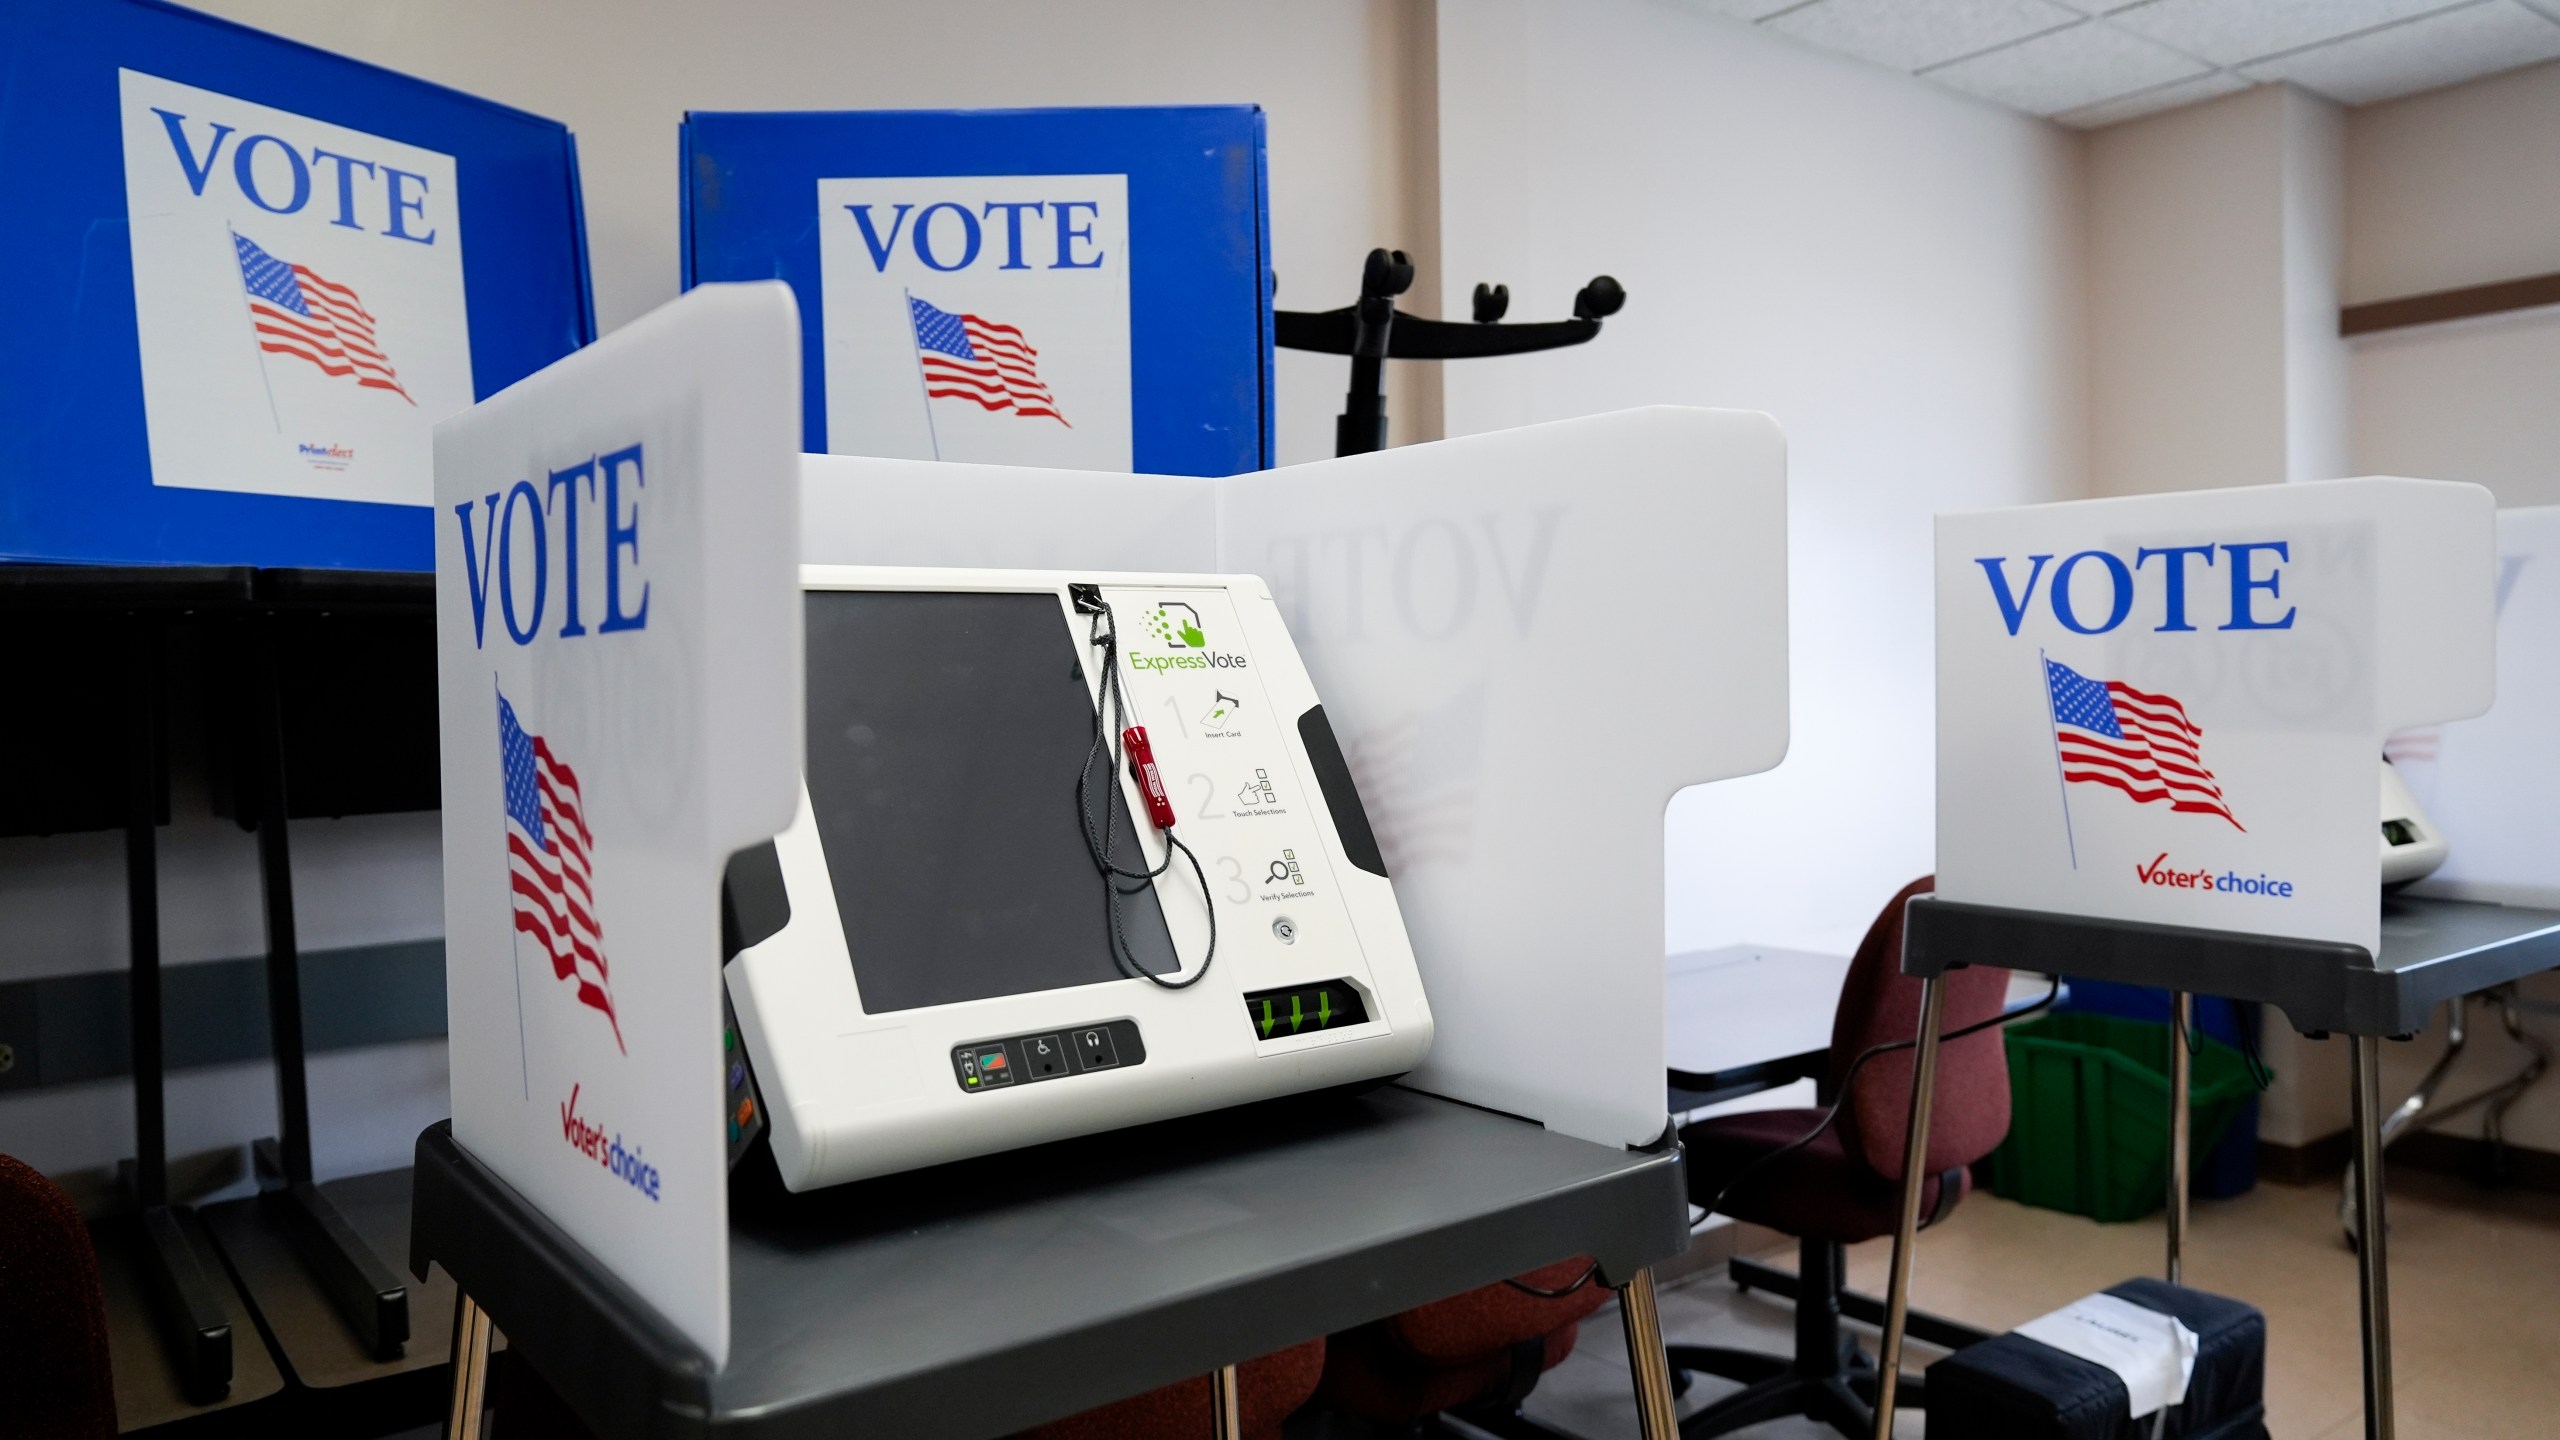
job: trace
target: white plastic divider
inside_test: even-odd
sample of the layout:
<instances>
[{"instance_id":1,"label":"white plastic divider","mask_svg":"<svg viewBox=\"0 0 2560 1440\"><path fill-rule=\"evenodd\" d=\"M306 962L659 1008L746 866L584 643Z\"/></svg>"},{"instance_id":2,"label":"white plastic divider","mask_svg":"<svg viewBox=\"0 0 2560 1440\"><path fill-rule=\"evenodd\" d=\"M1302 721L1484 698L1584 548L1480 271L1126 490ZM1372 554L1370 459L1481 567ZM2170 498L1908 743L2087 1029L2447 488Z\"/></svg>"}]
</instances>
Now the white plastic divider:
<instances>
[{"instance_id":1,"label":"white plastic divider","mask_svg":"<svg viewBox=\"0 0 2560 1440\"><path fill-rule=\"evenodd\" d=\"M2424 809L2448 839L2449 851L2443 867L2411 887L2413 894L2539 907L2560 907L2560 506L2501 510L2497 517L2497 702L2477 719L2406 731L2392 738L2388 753Z\"/></svg>"},{"instance_id":2,"label":"white plastic divider","mask_svg":"<svg viewBox=\"0 0 2560 1440\"><path fill-rule=\"evenodd\" d=\"M798 792L802 718L798 562L799 322L789 288L773 283L704 286L436 427L436 545L447 973L454 1135L721 1365L730 1346L718 883L728 856L788 825Z\"/></svg>"},{"instance_id":3,"label":"white plastic divider","mask_svg":"<svg viewBox=\"0 0 2560 1440\"><path fill-rule=\"evenodd\" d=\"M1410 928L1437 1026L1432 1054L1407 1083L1607 1144L1648 1144L1663 1132L1663 808L1679 788L1772 767L1787 747L1785 453L1776 424L1754 413L1662 408L1632 411L1211 481L818 456L804 461L804 557L812 563L1243 572L1262 575L1281 604L1352 766Z\"/></svg>"},{"instance_id":4,"label":"white plastic divider","mask_svg":"<svg viewBox=\"0 0 2560 1440\"><path fill-rule=\"evenodd\" d=\"M2492 498L2477 485L2372 478L2087 501L1939 517L1937 535L1938 893L1950 899L2019 908L2380 946L2375 766L2386 736L2398 729L2480 714L2492 701L2495 556Z\"/></svg>"}]
</instances>

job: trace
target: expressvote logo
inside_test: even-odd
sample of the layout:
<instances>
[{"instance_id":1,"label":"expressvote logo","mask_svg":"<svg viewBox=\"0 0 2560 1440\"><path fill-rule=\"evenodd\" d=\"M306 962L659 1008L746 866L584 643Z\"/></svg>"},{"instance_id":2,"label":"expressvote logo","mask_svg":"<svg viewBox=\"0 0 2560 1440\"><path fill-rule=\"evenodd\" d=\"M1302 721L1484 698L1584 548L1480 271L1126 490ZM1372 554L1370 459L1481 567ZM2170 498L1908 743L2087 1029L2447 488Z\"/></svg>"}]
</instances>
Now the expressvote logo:
<instances>
[{"instance_id":1,"label":"expressvote logo","mask_svg":"<svg viewBox=\"0 0 2560 1440\"><path fill-rule=\"evenodd\" d=\"M453 157L215 91L123 69L119 74L122 150L146 427L156 485L417 505L432 501L432 424L472 403L473 392Z\"/></svg>"},{"instance_id":2,"label":"expressvote logo","mask_svg":"<svg viewBox=\"0 0 2560 1440\"><path fill-rule=\"evenodd\" d=\"M1113 470L1131 469L1129 239L1125 174L821 179L818 183L827 445L830 452Z\"/></svg>"},{"instance_id":3,"label":"expressvote logo","mask_svg":"<svg viewBox=\"0 0 2560 1440\"><path fill-rule=\"evenodd\" d=\"M1145 624L1147 630L1170 654L1143 654L1133 650L1126 652L1131 671L1165 673L1175 671L1249 669L1249 658L1243 655L1207 649L1209 640L1197 608L1186 601L1161 600L1148 610Z\"/></svg>"}]
</instances>

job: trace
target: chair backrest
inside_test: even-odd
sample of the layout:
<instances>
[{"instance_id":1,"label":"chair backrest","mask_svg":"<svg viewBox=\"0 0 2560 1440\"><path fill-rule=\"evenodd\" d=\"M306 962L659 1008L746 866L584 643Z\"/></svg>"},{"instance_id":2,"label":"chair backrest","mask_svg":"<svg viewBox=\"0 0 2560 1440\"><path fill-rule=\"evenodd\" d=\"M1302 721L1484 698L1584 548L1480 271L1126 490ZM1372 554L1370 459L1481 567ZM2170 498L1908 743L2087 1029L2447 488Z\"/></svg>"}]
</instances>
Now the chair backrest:
<instances>
[{"instance_id":1,"label":"chair backrest","mask_svg":"<svg viewBox=\"0 0 2560 1440\"><path fill-rule=\"evenodd\" d=\"M1934 890L1934 877L1923 877L1900 890L1874 921L1856 951L1836 1009L1829 1078L1836 1088L1858 1055L1881 1043L1913 1040L1918 1033L1922 982L1900 973L1905 905L1911 897ZM2006 1135L2010 1116L2010 1093L2002 1032L1995 1026L1939 1048L1926 1169L1934 1174L1987 1157ZM1877 1056L1857 1075L1840 1121L1849 1150L1886 1181L1903 1179L1916 1050L1908 1048ZM1996 1017L2004 1007L2009 975L2005 968L1974 965L1948 972L1941 1035Z\"/></svg>"},{"instance_id":2,"label":"chair backrest","mask_svg":"<svg viewBox=\"0 0 2560 1440\"><path fill-rule=\"evenodd\" d=\"M109 1440L117 1431L102 1287L87 1227L70 1199L44 1176L16 1159L0 1154L0 1298L0 1403L0 1433Z\"/></svg>"}]
</instances>

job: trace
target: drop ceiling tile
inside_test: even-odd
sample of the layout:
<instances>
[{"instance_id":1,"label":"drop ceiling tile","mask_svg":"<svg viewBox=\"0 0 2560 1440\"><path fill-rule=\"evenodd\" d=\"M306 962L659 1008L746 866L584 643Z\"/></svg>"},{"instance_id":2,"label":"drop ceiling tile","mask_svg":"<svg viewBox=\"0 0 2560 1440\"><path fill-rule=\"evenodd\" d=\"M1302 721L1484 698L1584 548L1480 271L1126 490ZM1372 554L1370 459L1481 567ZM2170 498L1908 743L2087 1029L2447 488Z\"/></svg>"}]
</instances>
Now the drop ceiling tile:
<instances>
[{"instance_id":1,"label":"drop ceiling tile","mask_svg":"<svg viewBox=\"0 0 2560 1440\"><path fill-rule=\"evenodd\" d=\"M2237 65L2445 9L2458 0L2152 0L2113 13L2112 23L2218 65Z\"/></svg>"},{"instance_id":2,"label":"drop ceiling tile","mask_svg":"<svg viewBox=\"0 0 2560 1440\"><path fill-rule=\"evenodd\" d=\"M2560 57L2560 24L2509 0L2485 1L2243 67L2253 79L2288 81L2345 104L2356 105L2428 89Z\"/></svg>"},{"instance_id":3,"label":"drop ceiling tile","mask_svg":"<svg viewBox=\"0 0 2560 1440\"><path fill-rule=\"evenodd\" d=\"M2031 114L2054 115L2206 73L2210 66L2106 24L2087 22L1928 71L1928 78Z\"/></svg>"},{"instance_id":4,"label":"drop ceiling tile","mask_svg":"<svg viewBox=\"0 0 2560 1440\"><path fill-rule=\"evenodd\" d=\"M1823 0L1764 21L1764 28L1786 34L1810 44L1908 73L1988 50L2043 32L2078 23L2082 16L2048 0Z\"/></svg>"},{"instance_id":5,"label":"drop ceiling tile","mask_svg":"<svg viewBox=\"0 0 2560 1440\"><path fill-rule=\"evenodd\" d=\"M2250 88L2249 80L2226 71L2216 71L2197 77L2177 81L2053 115L2054 120L2073 128L2093 129L2199 102Z\"/></svg>"}]
</instances>

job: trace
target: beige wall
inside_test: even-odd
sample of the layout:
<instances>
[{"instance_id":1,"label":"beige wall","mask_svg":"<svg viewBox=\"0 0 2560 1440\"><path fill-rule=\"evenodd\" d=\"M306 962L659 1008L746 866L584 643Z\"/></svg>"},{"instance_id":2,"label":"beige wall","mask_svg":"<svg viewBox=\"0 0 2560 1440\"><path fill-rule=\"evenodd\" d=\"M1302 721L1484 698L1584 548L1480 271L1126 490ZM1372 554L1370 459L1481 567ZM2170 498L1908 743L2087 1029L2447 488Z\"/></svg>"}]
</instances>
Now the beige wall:
<instances>
[{"instance_id":1,"label":"beige wall","mask_svg":"<svg viewBox=\"0 0 2560 1440\"><path fill-rule=\"evenodd\" d=\"M2347 112L2345 296L2353 304L2560 271L2560 64L2550 64ZM2560 504L2560 308L2361 336L2350 345L2353 465L2358 471L2473 481L2491 488L2503 506ZM2299 1139L2332 1133L2347 1125L2342 1045L2301 1047L2296 1066L2307 1082L2292 1122ZM2489 1013L2474 1009L2471 1043L2444 1094L2457 1097L2516 1073L2526 1056ZM2560 1080L2546 1080L2508 1115L2508 1139L2535 1148L2560 1152ZM2384 1047L2386 1095L2403 1095L2444 1050L2441 1018L2413 1043ZM2560 974L2525 981L2526 996L2560 1004ZM2546 1014L2527 1017L2530 1032L2560 1045L2560 1023ZM2479 1136L2483 1121L2477 1112L2451 1122L2447 1133Z\"/></svg>"},{"instance_id":2,"label":"beige wall","mask_svg":"<svg viewBox=\"0 0 2560 1440\"><path fill-rule=\"evenodd\" d=\"M2560 62L2351 112L2348 123L2346 295L2359 302L2560 272ZM2467 480L2486 485L2508 506L2560 504L2560 308L2545 309L2361 337L2352 343L2353 458L2359 471Z\"/></svg>"},{"instance_id":3,"label":"beige wall","mask_svg":"<svg viewBox=\"0 0 2560 1440\"><path fill-rule=\"evenodd\" d=\"M2348 112L2348 229L2343 285L2348 303L2360 303L2560 271L2560 61Z\"/></svg>"},{"instance_id":4,"label":"beige wall","mask_svg":"<svg viewBox=\"0 0 2560 1440\"><path fill-rule=\"evenodd\" d=\"M2094 493L2115 495L2335 477L2347 467L2346 366L2335 328L2344 203L2341 180L2343 125L2336 106L2287 87L2271 85L2090 133L2085 142L2089 199L2090 471Z\"/></svg>"}]
</instances>

